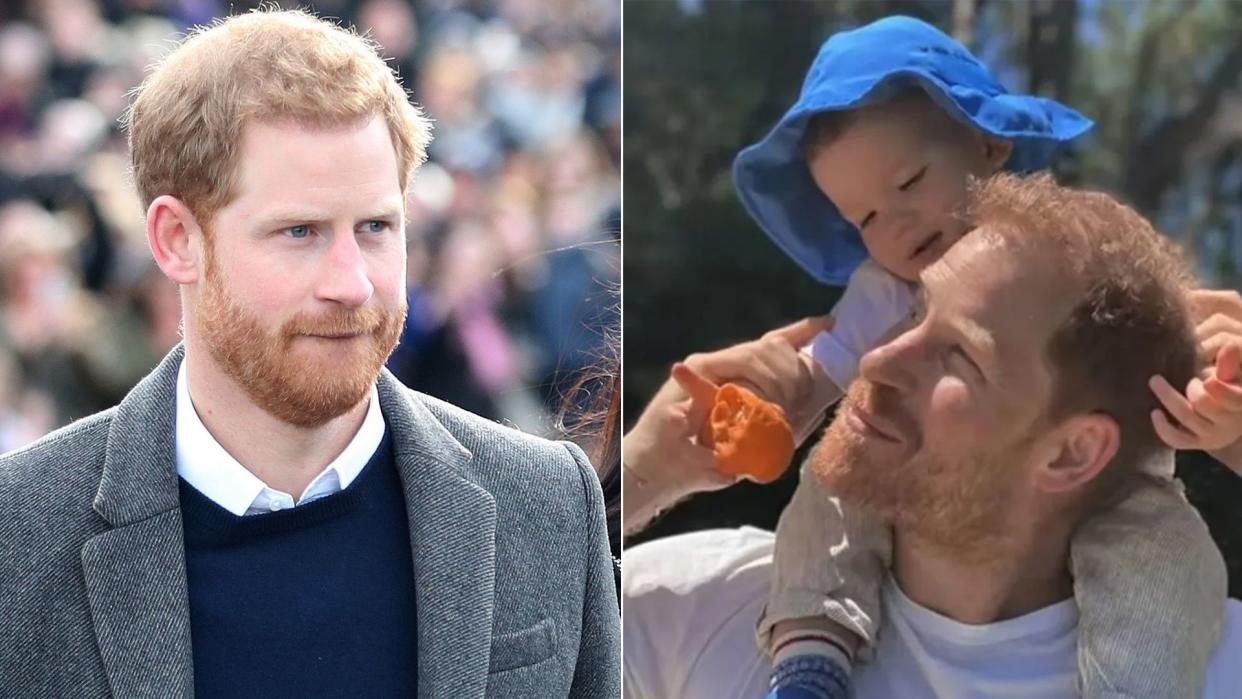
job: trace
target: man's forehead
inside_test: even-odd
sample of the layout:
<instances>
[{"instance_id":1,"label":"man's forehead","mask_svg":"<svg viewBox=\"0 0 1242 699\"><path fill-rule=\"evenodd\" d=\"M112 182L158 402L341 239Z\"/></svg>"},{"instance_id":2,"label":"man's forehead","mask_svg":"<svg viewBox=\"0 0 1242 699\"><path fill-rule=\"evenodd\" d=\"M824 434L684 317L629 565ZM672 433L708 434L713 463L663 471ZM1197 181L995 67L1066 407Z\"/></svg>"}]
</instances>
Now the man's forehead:
<instances>
[{"instance_id":1,"label":"man's forehead","mask_svg":"<svg viewBox=\"0 0 1242 699\"><path fill-rule=\"evenodd\" d=\"M1014 266L1015 253L998 238L985 229L975 229L966 234L959 242L948 249L942 257L926 267L919 275L929 301L934 299L942 303L953 301L964 302L985 293L1003 290L1017 281Z\"/></svg>"},{"instance_id":2,"label":"man's forehead","mask_svg":"<svg viewBox=\"0 0 1242 699\"><path fill-rule=\"evenodd\" d=\"M966 327L974 326L974 331L988 335L998 351L1010 352L1017 346L1042 346L1039 338L1045 338L1068 312L1073 301L1073 291L1057 281L1059 276L1047 268L1050 263L1047 256L1013 246L982 229L970 233L939 260L925 269L921 277L928 303L947 311Z\"/></svg>"},{"instance_id":3,"label":"man's forehead","mask_svg":"<svg viewBox=\"0 0 1242 699\"><path fill-rule=\"evenodd\" d=\"M982 226L970 231L938 260L927 267L921 274L922 283L929 288L962 286L991 295L1043 295L1050 304L1069 294L1058 287L1063 285L1062 275L1057 273L1055 256L1045 252L1040 246L1033 244L1020 244L992 227Z\"/></svg>"},{"instance_id":4,"label":"man's forehead","mask_svg":"<svg viewBox=\"0 0 1242 699\"><path fill-rule=\"evenodd\" d=\"M294 224L330 221L340 215L337 211L314 203L294 203L283 201L272 201L259 204L252 216L261 222ZM354 202L350 212L351 217L359 219L394 219L403 216L402 199L394 197L386 197Z\"/></svg>"},{"instance_id":5,"label":"man's forehead","mask_svg":"<svg viewBox=\"0 0 1242 699\"><path fill-rule=\"evenodd\" d=\"M949 305L950 323L966 337L974 347L993 354L997 349L997 342L993 328L989 324L980 322L978 311L972 312L972 308L976 308L982 304L975 303L973 307L968 303L949 304L945 302L944 297L949 295L949 301L962 301L961 295L952 296L951 286L934 293L941 294L941 299L935 304L938 311L942 311ZM932 305L931 299L933 292L928 292L928 287L924 284L916 294L916 305L926 308Z\"/></svg>"},{"instance_id":6,"label":"man's forehead","mask_svg":"<svg viewBox=\"0 0 1242 699\"><path fill-rule=\"evenodd\" d=\"M377 116L366 121L334 127L317 127L282 121L255 120L244 127L238 174L239 193L249 217L283 221L300 219L304 222L324 220L347 208L352 216L386 218L402 210L404 201L400 188L398 167L386 124Z\"/></svg>"}]
</instances>

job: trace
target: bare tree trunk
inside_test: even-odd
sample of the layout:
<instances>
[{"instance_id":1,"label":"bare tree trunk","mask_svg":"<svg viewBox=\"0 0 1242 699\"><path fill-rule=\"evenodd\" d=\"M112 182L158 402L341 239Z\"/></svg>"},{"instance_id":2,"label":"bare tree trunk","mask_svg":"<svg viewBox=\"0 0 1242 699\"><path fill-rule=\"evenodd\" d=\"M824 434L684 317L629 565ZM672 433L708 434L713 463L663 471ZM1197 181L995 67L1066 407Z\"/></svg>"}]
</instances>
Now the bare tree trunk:
<instances>
[{"instance_id":1,"label":"bare tree trunk","mask_svg":"<svg viewBox=\"0 0 1242 699\"><path fill-rule=\"evenodd\" d=\"M1078 18L1078 2L1040 0L1027 5L1028 19L1028 28L1026 36L1027 62L1029 73L1028 89L1033 93L1052 97L1064 101L1068 96L1075 57L1075 35Z\"/></svg>"},{"instance_id":2,"label":"bare tree trunk","mask_svg":"<svg viewBox=\"0 0 1242 699\"><path fill-rule=\"evenodd\" d=\"M1166 117L1147 133L1136 139L1127 157L1126 169L1123 175L1122 190L1141 212L1150 215L1157 210L1162 196L1169 187L1182 176L1185 165L1185 151L1204 136L1204 130L1215 116L1225 93L1232 88L1242 70L1242 37L1238 37L1209 76L1190 108Z\"/></svg>"},{"instance_id":3,"label":"bare tree trunk","mask_svg":"<svg viewBox=\"0 0 1242 699\"><path fill-rule=\"evenodd\" d=\"M970 47L976 7L976 0L954 0L953 4L952 27L952 36L965 46Z\"/></svg>"}]
</instances>

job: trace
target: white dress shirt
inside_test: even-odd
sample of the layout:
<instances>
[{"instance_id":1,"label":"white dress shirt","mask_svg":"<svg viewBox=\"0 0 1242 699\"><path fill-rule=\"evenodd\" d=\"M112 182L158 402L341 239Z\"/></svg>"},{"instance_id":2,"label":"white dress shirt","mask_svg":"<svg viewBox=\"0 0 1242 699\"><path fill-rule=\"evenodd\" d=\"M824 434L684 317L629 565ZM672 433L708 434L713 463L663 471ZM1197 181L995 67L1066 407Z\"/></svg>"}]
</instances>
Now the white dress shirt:
<instances>
[{"instance_id":1,"label":"white dress shirt","mask_svg":"<svg viewBox=\"0 0 1242 699\"><path fill-rule=\"evenodd\" d=\"M648 542L625 550L622 588L624 615L624 694L627 699L755 699L766 696L771 667L754 642L754 626L769 593L774 535L746 526L740 529L702 531ZM912 602L891 579L885 586L881 627L875 660L854 667L854 696L858 699L992 699L1061 699L1078 695L1075 688L1077 609L1072 599L1018 617L985 625L965 625ZM1242 676L1242 607L1235 599L1227 603L1221 638L1207 670L1203 699L1237 698Z\"/></svg>"},{"instance_id":2,"label":"white dress shirt","mask_svg":"<svg viewBox=\"0 0 1242 699\"><path fill-rule=\"evenodd\" d=\"M260 514L291 508L346 489L368 462L381 443L385 428L376 389L372 387L367 412L361 427L347 446L306 488L296 499L290 494L271 488L232 457L209 432L194 409L189 391L186 365L183 360L178 374L176 407L175 448L178 475L198 491L223 508L238 516Z\"/></svg>"}]
</instances>

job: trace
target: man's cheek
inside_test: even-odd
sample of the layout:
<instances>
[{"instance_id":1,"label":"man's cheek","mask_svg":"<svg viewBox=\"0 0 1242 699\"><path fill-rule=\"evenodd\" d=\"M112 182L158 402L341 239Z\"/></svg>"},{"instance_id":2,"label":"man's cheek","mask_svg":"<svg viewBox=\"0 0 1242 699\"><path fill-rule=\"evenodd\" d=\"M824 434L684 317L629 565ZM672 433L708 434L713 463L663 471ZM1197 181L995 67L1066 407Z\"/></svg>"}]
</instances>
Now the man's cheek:
<instances>
[{"instance_id":1,"label":"man's cheek","mask_svg":"<svg viewBox=\"0 0 1242 699\"><path fill-rule=\"evenodd\" d=\"M405 286L407 274L407 260L402 250L397 250L377 261L370 268L370 275L371 281L377 291L392 292L400 295Z\"/></svg>"},{"instance_id":2,"label":"man's cheek","mask_svg":"<svg viewBox=\"0 0 1242 699\"><path fill-rule=\"evenodd\" d=\"M404 275L399 274L377 277L373 276L371 280L374 288L377 300L381 300L385 306L394 307L404 302L406 294Z\"/></svg>"},{"instance_id":3,"label":"man's cheek","mask_svg":"<svg viewBox=\"0 0 1242 699\"><path fill-rule=\"evenodd\" d=\"M238 289L233 295L237 301L252 309L252 312L266 320L284 319L301 311L307 304L308 298L313 297L313 290L303 290L304 284L286 278L282 275L268 275L255 277L263 281L257 286Z\"/></svg>"},{"instance_id":4,"label":"man's cheek","mask_svg":"<svg viewBox=\"0 0 1242 699\"><path fill-rule=\"evenodd\" d=\"M946 376L939 381L929 397L924 433L939 432L952 435L959 439L968 436L968 430L978 429L985 416L980 414L982 406L975 400L965 382L956 377Z\"/></svg>"}]
</instances>

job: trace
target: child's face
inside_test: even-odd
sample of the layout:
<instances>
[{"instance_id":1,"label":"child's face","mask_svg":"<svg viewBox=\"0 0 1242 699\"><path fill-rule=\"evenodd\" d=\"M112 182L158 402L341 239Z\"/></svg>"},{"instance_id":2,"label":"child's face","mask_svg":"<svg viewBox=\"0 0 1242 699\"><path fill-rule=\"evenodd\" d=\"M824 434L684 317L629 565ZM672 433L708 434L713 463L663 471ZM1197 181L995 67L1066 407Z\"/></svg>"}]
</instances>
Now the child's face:
<instances>
[{"instance_id":1,"label":"child's face","mask_svg":"<svg viewBox=\"0 0 1242 699\"><path fill-rule=\"evenodd\" d=\"M834 141L812 154L808 164L814 181L845 218L860 230L863 241L873 260L892 273L908 281L917 281L919 272L940 257L970 228L955 215L966 202L969 176L985 177L1001 169L1012 148L1008 143L984 135L952 119L927 98L902 98L865 109Z\"/></svg>"}]
</instances>

